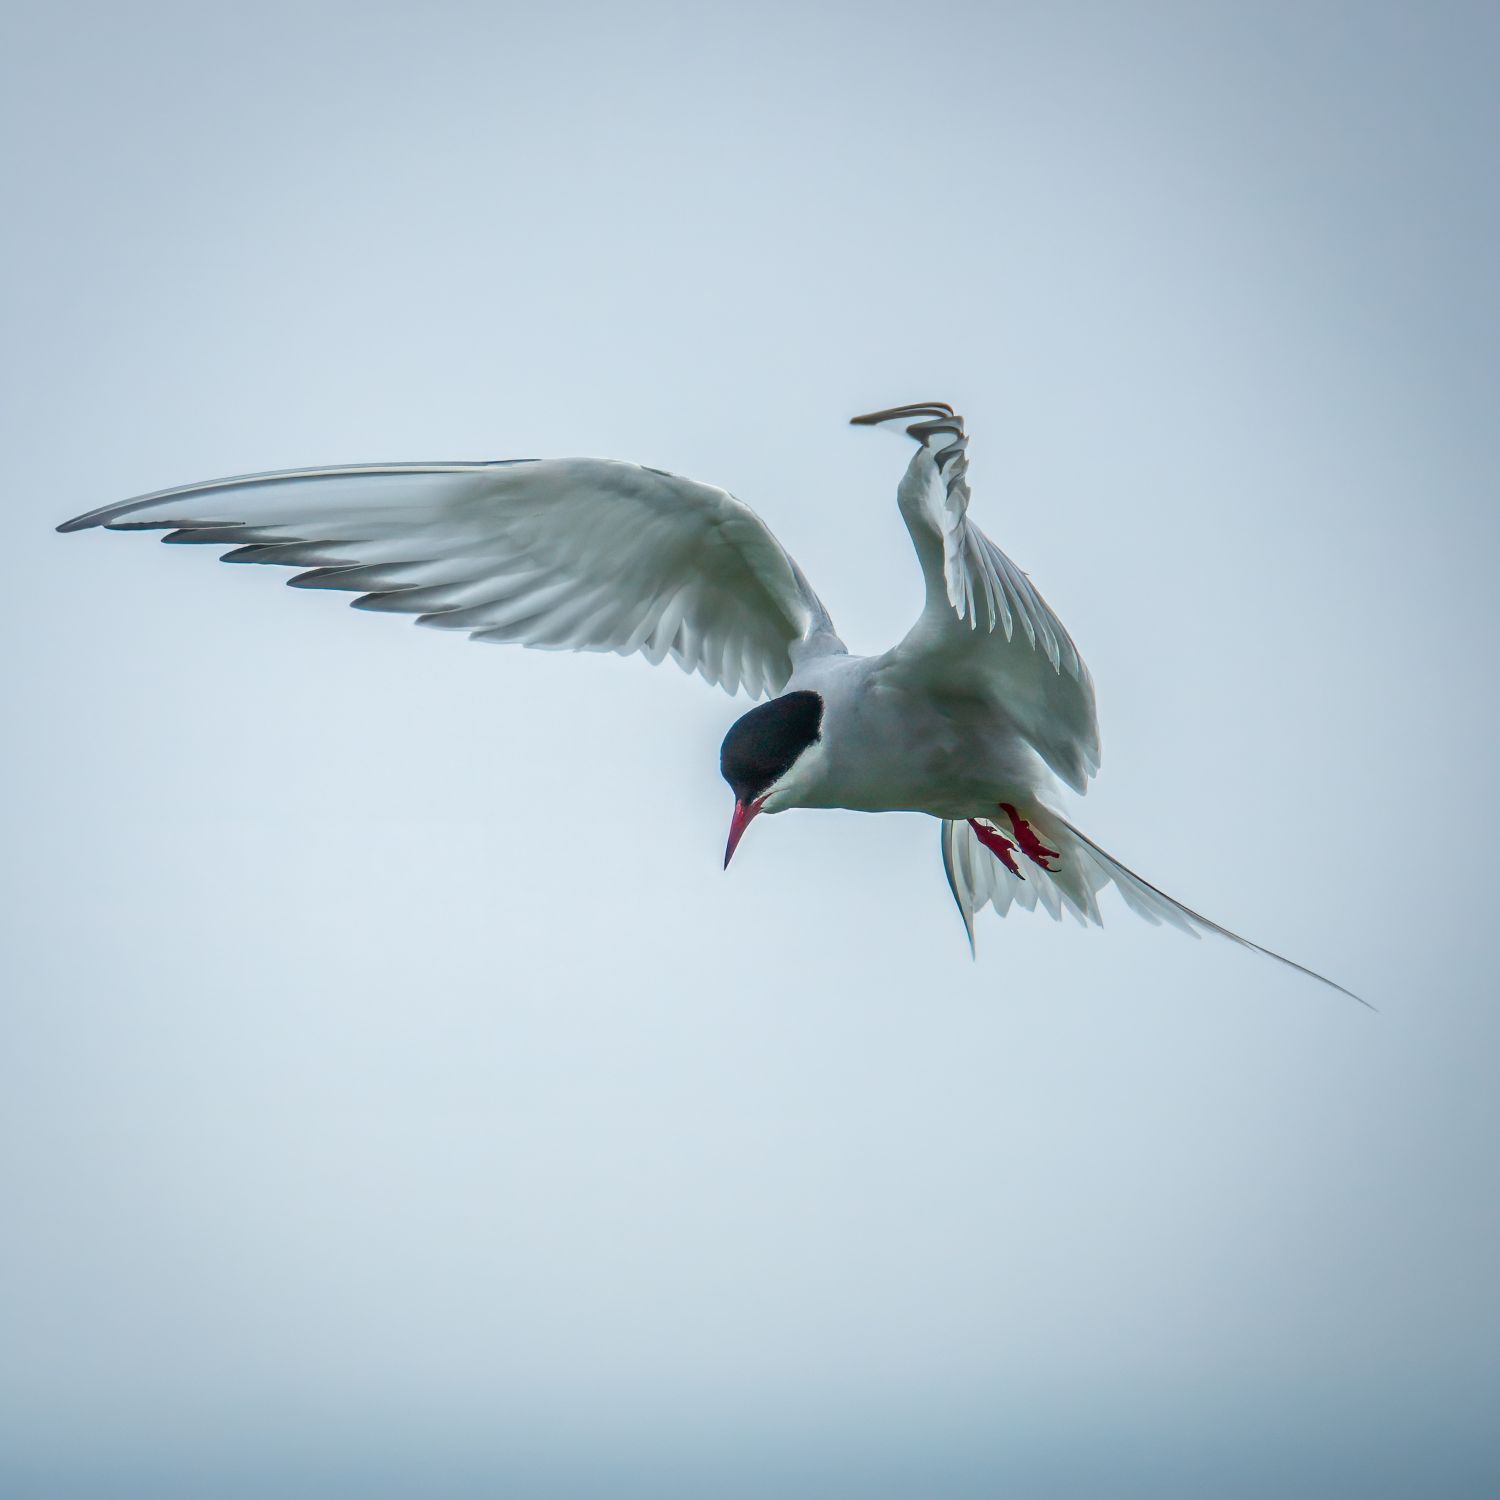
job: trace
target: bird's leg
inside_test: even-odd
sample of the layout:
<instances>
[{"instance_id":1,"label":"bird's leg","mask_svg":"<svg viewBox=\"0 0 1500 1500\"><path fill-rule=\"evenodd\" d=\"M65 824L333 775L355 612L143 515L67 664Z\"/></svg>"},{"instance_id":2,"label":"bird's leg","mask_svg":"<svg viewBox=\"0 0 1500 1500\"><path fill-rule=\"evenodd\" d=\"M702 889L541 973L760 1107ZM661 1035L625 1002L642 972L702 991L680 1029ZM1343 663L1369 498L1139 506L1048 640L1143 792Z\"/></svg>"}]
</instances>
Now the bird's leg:
<instances>
[{"instance_id":1,"label":"bird's leg","mask_svg":"<svg viewBox=\"0 0 1500 1500\"><path fill-rule=\"evenodd\" d=\"M1016 846L997 829L975 819L968 819L969 825L983 846L996 856L1011 873L1024 881L1024 877L1013 856Z\"/></svg>"},{"instance_id":2,"label":"bird's leg","mask_svg":"<svg viewBox=\"0 0 1500 1500\"><path fill-rule=\"evenodd\" d=\"M1060 858L1060 852L1043 844L1027 820L1021 816L1013 804L1001 803L1000 807L1010 820L1016 841L1024 855L1041 869L1053 874L1053 867L1046 863L1047 858Z\"/></svg>"}]
</instances>

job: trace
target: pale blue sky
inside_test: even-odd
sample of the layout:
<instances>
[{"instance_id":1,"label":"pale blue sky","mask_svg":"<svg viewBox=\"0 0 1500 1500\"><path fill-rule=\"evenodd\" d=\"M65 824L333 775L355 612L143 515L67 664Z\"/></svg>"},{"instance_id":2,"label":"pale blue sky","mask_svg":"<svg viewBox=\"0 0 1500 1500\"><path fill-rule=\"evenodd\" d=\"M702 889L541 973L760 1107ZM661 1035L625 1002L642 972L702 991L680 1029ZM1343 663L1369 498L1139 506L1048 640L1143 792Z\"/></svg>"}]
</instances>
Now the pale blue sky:
<instances>
[{"instance_id":1,"label":"pale blue sky","mask_svg":"<svg viewBox=\"0 0 1500 1500\"><path fill-rule=\"evenodd\" d=\"M1476 1494L1500 1479L1493 894L1497 492L1499 22L1491 5L999 5L979 7L11 6L0 20L6 226L0 239L0 425L6 438L8 687L0 1079L0 1478L7 1495L1390 1495ZM724 484L755 506L796 554L856 650L890 643L916 612L920 581L893 503L901 450L843 424L858 410L935 397L967 413L978 520L1040 582L1095 671L1106 754L1082 826L1174 895L1367 995L1378 1017L1242 951L1141 926L1115 906L1101 934L1025 916L983 921L971 964L925 821L801 813L758 824L726 877L718 739L742 707L668 667L477 648L140 538L50 531L77 511L174 482L305 463L586 453L628 457Z\"/></svg>"}]
</instances>

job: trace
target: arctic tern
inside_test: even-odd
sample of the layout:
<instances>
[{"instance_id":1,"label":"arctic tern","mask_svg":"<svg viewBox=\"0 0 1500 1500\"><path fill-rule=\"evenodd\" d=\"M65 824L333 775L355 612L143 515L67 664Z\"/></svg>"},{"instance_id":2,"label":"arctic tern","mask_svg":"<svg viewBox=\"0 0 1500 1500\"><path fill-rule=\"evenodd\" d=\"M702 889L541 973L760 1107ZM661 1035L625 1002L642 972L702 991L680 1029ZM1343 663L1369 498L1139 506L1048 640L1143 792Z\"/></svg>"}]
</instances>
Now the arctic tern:
<instances>
[{"instance_id":1,"label":"arctic tern","mask_svg":"<svg viewBox=\"0 0 1500 1500\"><path fill-rule=\"evenodd\" d=\"M630 462L587 458L361 465L259 473L163 490L85 513L57 529L166 530L165 542L230 546L223 561L298 567L291 586L355 592L354 608L416 615L419 624L466 632L475 640L672 659L728 692L770 697L732 724L721 747L721 772L735 796L725 866L756 817L801 808L919 812L938 820L944 872L973 948L975 915L987 905L1003 916L1012 904L1099 924L1098 893L1112 884L1128 907L1149 921L1227 937L1350 995L1343 987L1210 921L1143 880L1084 835L1048 801L1060 782L1081 794L1100 762L1093 682L1074 642L1030 580L970 519L966 428L949 404L927 401L854 417L855 426L898 425L917 442L896 496L926 583L925 607L904 639L880 656L852 656L798 565L751 508L719 488Z\"/></svg>"}]
</instances>

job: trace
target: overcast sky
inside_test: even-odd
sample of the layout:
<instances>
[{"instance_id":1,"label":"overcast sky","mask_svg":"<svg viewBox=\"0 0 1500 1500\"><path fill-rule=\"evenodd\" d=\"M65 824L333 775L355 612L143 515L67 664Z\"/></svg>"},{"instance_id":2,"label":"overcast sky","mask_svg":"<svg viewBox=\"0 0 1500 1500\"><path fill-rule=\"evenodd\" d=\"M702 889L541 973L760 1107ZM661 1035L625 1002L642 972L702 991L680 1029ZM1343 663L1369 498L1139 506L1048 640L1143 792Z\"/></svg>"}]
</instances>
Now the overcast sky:
<instances>
[{"instance_id":1,"label":"overcast sky","mask_svg":"<svg viewBox=\"0 0 1500 1500\"><path fill-rule=\"evenodd\" d=\"M1474 1494L1497 1482L1495 731L1500 18L1490 4L824 6L10 5L0 19L0 419L8 465L0 1124L0 1486L13 1495L976 1496ZM927 819L804 812L758 823L726 876L718 740L746 704L642 661L479 648L137 536L51 531L78 511L172 483L304 463L585 453L630 458L723 484L757 508L803 565L854 650L884 649L916 614L921 581L893 501L903 450L844 423L870 407L939 397L968 415L977 520L1038 581L1097 678L1105 766L1078 819L1098 841L1191 905L1361 992L1378 1016L1250 953L1144 926L1111 901L1103 932L986 914L971 963Z\"/></svg>"}]
</instances>

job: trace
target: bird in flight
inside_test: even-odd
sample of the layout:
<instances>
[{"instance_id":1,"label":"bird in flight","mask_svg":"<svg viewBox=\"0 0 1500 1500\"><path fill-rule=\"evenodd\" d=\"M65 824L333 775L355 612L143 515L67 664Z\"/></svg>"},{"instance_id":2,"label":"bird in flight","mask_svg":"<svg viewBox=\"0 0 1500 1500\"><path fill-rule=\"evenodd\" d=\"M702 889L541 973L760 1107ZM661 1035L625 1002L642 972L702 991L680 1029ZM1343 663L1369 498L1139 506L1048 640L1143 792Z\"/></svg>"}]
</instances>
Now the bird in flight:
<instances>
[{"instance_id":1,"label":"bird in flight","mask_svg":"<svg viewBox=\"0 0 1500 1500\"><path fill-rule=\"evenodd\" d=\"M666 658L728 691L768 698L731 725L721 747L721 771L735 797L724 865L758 816L802 808L921 812L939 821L943 868L973 948L975 916L987 905L1003 916L1013 905L1100 923L1099 894L1109 885L1146 921L1226 937L1349 994L1343 987L1214 923L1157 889L1100 848L1048 802L1059 782L1081 793L1100 764L1093 682L1074 642L1030 580L971 520L965 423L945 402L901 405L852 419L855 426L900 426L917 444L896 494L926 584L925 606L904 639L879 656L851 655L801 569L753 510L720 488L633 463L589 458L360 465L260 473L167 489L84 513L57 529L166 530L165 542L229 546L223 561L297 567L291 586L354 592L356 609L416 615L419 624L466 632L473 640Z\"/></svg>"}]
</instances>

